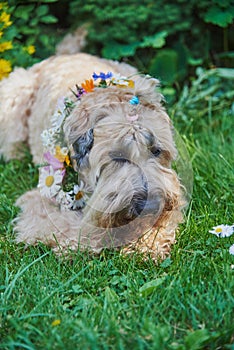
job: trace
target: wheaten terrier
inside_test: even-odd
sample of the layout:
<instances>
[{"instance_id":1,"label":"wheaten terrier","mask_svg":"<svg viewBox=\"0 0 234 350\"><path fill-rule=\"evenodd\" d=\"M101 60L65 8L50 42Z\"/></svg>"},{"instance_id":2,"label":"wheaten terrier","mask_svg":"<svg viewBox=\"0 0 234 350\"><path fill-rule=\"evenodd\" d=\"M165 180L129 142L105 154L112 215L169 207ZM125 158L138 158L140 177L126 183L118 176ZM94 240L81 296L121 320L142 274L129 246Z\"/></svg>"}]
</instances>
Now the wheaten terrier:
<instances>
[{"instance_id":1,"label":"wheaten terrier","mask_svg":"<svg viewBox=\"0 0 234 350\"><path fill-rule=\"evenodd\" d=\"M174 142L171 122L162 104L162 96L157 90L158 81L147 76L140 76L132 67L80 53L81 54L55 56L35 65L27 70L19 68L0 83L0 153L8 160L15 157L20 157L20 145L25 142L29 145L35 164L40 164L38 188L26 193L18 199L17 204L22 210L15 222L17 241L28 244L45 243L58 252L79 249L88 249L94 252L99 252L104 248L121 248L127 252L135 250L150 254L153 259L164 258L169 253L171 244L175 242L175 232L182 219L182 209L185 204L182 187L178 177L171 165L177 154Z\"/></svg>"}]
</instances>

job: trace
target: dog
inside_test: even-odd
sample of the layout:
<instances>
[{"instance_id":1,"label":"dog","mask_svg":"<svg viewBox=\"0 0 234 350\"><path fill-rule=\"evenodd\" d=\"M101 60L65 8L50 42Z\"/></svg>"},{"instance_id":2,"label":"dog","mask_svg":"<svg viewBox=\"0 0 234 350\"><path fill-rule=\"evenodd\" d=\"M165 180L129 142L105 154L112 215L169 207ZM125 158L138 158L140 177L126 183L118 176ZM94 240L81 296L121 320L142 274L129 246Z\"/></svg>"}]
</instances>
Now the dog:
<instances>
[{"instance_id":1,"label":"dog","mask_svg":"<svg viewBox=\"0 0 234 350\"><path fill-rule=\"evenodd\" d=\"M170 164L178 156L173 137L173 128L172 123L163 105L163 97L158 91L159 80L138 74L136 69L127 64L110 61L83 53L78 54L53 56L27 69L18 68L0 83L0 153L6 160L22 157L21 146L25 142L29 147L35 164L40 164L40 174L38 187L22 195L15 204L22 209L15 221L16 241L31 245L41 242L51 247L58 254L71 250L86 249L98 254L103 248L120 249L126 253L137 251L150 256L155 260L167 258L173 244L178 226L183 220L183 209L186 203L180 179ZM52 135L52 145L47 139ZM56 138L59 145L53 144ZM62 119L59 127L58 119Z\"/></svg>"}]
</instances>

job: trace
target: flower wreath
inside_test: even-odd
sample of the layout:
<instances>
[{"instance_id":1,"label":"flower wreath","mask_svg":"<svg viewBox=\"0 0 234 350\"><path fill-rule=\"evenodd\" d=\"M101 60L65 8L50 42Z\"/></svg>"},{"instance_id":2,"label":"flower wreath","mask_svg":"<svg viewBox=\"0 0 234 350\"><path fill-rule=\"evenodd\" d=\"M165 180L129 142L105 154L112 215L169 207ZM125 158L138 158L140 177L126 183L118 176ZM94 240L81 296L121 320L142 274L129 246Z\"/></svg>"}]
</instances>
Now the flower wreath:
<instances>
[{"instance_id":1,"label":"flower wreath","mask_svg":"<svg viewBox=\"0 0 234 350\"><path fill-rule=\"evenodd\" d=\"M81 86L76 85L76 91L72 91L75 99L66 98L59 101L57 108L51 119L51 123L52 127L43 131L41 135L43 145L46 151L44 154L45 163L39 169L39 181L38 186L42 196L52 199L59 204L62 209L67 210L75 210L83 208L89 196L84 190L84 184L81 180L78 184L78 175L71 165L72 161L72 157L70 153L69 146L66 142L63 127L66 119L71 113L75 106L79 104L81 99L85 94L93 92L95 87L106 88L110 86L126 87L133 88L135 83L125 77L108 72L107 74L101 72L100 74L93 73L92 78L94 79L86 80ZM134 96L129 102L133 105L139 104L139 100L137 96ZM99 80L98 84L94 86L94 81Z\"/></svg>"}]
</instances>

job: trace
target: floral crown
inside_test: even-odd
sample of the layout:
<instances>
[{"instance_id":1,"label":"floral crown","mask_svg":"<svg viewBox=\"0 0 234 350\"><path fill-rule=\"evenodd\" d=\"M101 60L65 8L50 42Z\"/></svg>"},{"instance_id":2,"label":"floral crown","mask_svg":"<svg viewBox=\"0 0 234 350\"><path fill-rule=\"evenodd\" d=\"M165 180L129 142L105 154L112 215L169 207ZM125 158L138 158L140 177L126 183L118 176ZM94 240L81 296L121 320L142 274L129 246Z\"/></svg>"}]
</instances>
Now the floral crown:
<instances>
[{"instance_id":1,"label":"floral crown","mask_svg":"<svg viewBox=\"0 0 234 350\"><path fill-rule=\"evenodd\" d=\"M76 91L72 91L74 99L65 98L59 101L56 110L51 119L52 127L43 131L41 135L43 145L46 151L44 154L45 163L39 168L39 181L38 186L42 196L49 198L58 203L63 210L75 210L83 208L89 196L84 187L84 183L78 180L78 175L71 165L73 157L71 155L70 148L65 139L63 128L66 119L71 113L75 106L79 104L83 96L94 91L95 87L102 88L107 88L110 86L115 86L123 88L134 88L134 82L124 77L109 72L105 74L101 72L100 74L93 73L92 79L86 81L80 86L76 85ZM136 95L128 102L134 106L139 104L139 99ZM129 120L136 120L136 115L131 115ZM98 80L98 84L93 83Z\"/></svg>"}]
</instances>

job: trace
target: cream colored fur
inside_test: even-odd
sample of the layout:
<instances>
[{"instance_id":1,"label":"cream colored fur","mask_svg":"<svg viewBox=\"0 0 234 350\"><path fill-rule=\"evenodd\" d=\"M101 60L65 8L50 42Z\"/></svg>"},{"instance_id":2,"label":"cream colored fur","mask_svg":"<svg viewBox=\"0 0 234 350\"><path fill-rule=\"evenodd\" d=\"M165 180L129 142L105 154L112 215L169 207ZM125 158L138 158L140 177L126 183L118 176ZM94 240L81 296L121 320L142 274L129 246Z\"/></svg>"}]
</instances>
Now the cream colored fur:
<instances>
[{"instance_id":1,"label":"cream colored fur","mask_svg":"<svg viewBox=\"0 0 234 350\"><path fill-rule=\"evenodd\" d=\"M61 211L58 205L41 196L38 189L30 191L19 198L16 204L23 210L16 221L17 242L24 242L28 244L35 244L40 241L51 246L55 251L80 248L100 252L102 248L124 247L125 252L136 250L150 254L154 259L163 258L169 254L171 244L175 243L175 232L182 219L181 211L184 204L180 182L176 174L171 168L171 161L176 158L177 153L173 139L172 124L161 103L162 97L156 90L159 81L148 77L141 77L135 74L132 78L136 81L134 89L114 87L106 89L97 89L82 98L80 105L75 108L65 124L65 133L70 146L91 127L94 131L94 142L88 158L89 165L78 170L86 186L92 194L83 211ZM21 156L20 144L25 142L29 145L35 164L42 163L43 152L40 135L42 131L50 126L50 119L59 98L72 95L71 88L91 77L93 72L111 72L127 75L136 73L135 69L127 65L101 59L85 54L76 54L52 57L26 70L18 68L0 83L0 152L7 160ZM142 210L141 215L129 218L133 198L146 191L147 186L147 202L155 203L157 210L150 212ZM137 112L139 116L136 121L129 121L127 117L131 106L128 101L136 94L140 100ZM127 156L127 160L124 164L113 161L110 154L121 149ZM151 141L161 149L161 154L155 158L150 151Z\"/></svg>"}]
</instances>

